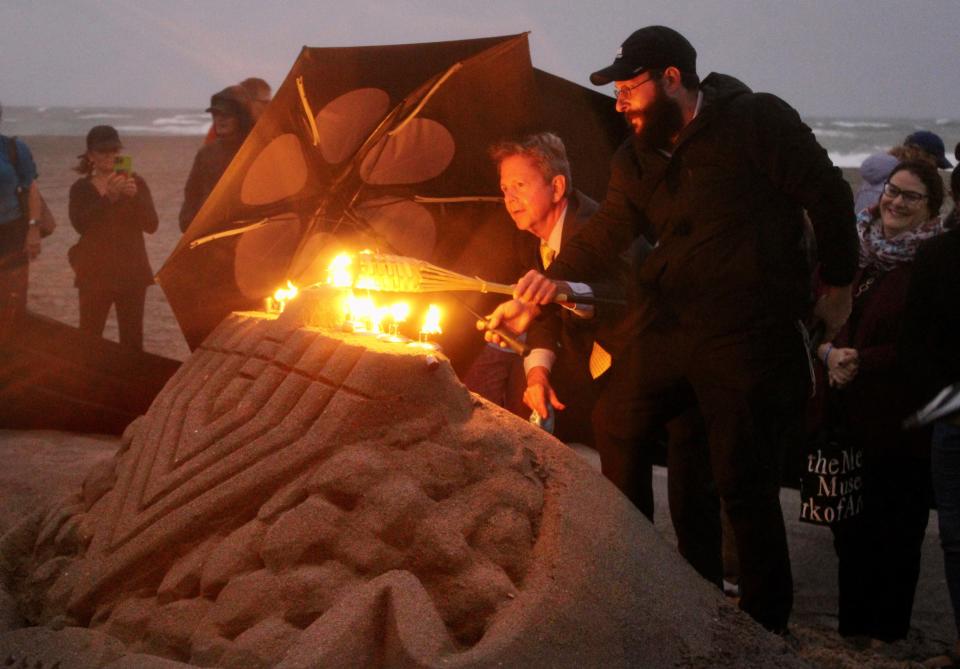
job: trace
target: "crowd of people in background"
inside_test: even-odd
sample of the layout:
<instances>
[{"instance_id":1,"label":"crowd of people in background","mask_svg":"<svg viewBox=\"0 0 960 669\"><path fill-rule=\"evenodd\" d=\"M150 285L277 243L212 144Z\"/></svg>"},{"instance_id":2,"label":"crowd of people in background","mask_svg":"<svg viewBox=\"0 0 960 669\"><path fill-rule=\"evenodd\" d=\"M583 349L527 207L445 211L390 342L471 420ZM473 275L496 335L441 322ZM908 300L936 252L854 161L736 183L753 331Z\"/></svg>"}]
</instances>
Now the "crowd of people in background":
<instances>
[{"instance_id":1,"label":"crowd of people in background","mask_svg":"<svg viewBox=\"0 0 960 669\"><path fill-rule=\"evenodd\" d=\"M556 414L556 436L597 449L601 471L646 515L652 519L651 444L668 442L669 498L681 552L704 577L722 587L732 555L739 563L739 606L771 631L785 632L794 595L779 494L784 454L832 445L856 454L863 509L829 522L839 563L839 634L894 641L908 634L930 504L937 505L948 586L960 637L960 421L954 416L927 428L905 430L904 421L948 385L960 382L960 166L953 168L949 192L954 208L944 217L946 195L940 170L951 169L942 138L925 129L912 133L899 145L864 160L856 198L798 115L781 99L753 92L733 77L714 74L700 81L693 46L670 28L649 25L625 40L613 64L592 74L595 85L616 84L615 103L634 132L614 157L610 189L599 206L573 187L562 138L546 132L492 148L507 211L523 235L514 252L525 271L513 300L498 307L493 320L527 331L536 353L526 360L486 348L466 378L468 386L520 414L533 410L541 420ZM79 237L69 254L79 298L80 329L101 336L111 307L116 307L120 345L142 351L145 295L154 278L143 240L159 226L149 186L131 167L116 128L103 125L90 128L69 197L69 221ZM28 261L40 252L45 212L35 163L24 141L0 135L0 331L25 311ZM210 96L211 130L195 157L184 191L178 226L186 231L272 98L264 80L252 77ZM575 296L593 297L606 291L632 299L627 313L611 314L584 302L558 312L547 306L561 285ZM942 666L960 666L960 641ZM816 248L815 266L804 252L804 238ZM638 298L636 285L652 289Z\"/></svg>"},{"instance_id":2,"label":"crowd of people in background","mask_svg":"<svg viewBox=\"0 0 960 669\"><path fill-rule=\"evenodd\" d=\"M73 170L81 175L70 188L68 204L69 220L79 237L66 258L75 274L79 308L79 329L101 337L111 309L115 309L121 347L143 351L143 327L146 290L155 282L142 235L154 233L160 224L149 187L143 177L132 170L133 155L122 155L123 145L116 127L98 124L87 132L85 148ZM41 238L52 233L56 224L40 192L37 169L27 143L20 139L0 135L0 320L0 329L11 327L26 310L29 262L41 252ZM180 228L185 230L219 180L271 98L271 87L264 79L252 77L212 95L208 111L213 119L210 130L196 157L184 189L184 199L180 215Z\"/></svg>"}]
</instances>

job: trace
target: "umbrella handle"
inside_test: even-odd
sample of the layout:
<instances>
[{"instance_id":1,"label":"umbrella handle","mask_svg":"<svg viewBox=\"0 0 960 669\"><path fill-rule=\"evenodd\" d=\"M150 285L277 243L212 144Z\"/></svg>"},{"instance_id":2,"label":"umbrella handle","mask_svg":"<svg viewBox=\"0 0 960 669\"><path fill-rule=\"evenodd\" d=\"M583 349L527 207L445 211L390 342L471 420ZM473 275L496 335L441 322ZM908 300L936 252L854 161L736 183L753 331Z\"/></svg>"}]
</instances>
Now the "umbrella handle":
<instances>
[{"instance_id":1,"label":"umbrella handle","mask_svg":"<svg viewBox=\"0 0 960 669\"><path fill-rule=\"evenodd\" d=\"M502 328L490 328L488 325L488 320L483 318L479 318L476 323L477 329L490 331L497 334L503 343L515 353L525 358L530 352L530 347L509 334Z\"/></svg>"}]
</instances>

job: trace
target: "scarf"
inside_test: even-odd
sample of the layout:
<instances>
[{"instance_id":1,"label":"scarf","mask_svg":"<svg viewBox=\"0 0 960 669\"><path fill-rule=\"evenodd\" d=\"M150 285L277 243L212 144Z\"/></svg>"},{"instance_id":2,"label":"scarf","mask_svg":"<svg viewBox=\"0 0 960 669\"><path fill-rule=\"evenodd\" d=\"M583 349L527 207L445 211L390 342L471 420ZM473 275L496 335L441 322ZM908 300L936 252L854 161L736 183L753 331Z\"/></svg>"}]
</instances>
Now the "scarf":
<instances>
[{"instance_id":1,"label":"scarf","mask_svg":"<svg viewBox=\"0 0 960 669\"><path fill-rule=\"evenodd\" d=\"M934 217L915 228L907 231L892 239L884 238L882 222L879 215L871 216L872 209L866 209L857 217L857 230L860 241L859 268L872 266L886 272L900 264L912 262L921 243L943 232L942 222L939 217Z\"/></svg>"}]
</instances>

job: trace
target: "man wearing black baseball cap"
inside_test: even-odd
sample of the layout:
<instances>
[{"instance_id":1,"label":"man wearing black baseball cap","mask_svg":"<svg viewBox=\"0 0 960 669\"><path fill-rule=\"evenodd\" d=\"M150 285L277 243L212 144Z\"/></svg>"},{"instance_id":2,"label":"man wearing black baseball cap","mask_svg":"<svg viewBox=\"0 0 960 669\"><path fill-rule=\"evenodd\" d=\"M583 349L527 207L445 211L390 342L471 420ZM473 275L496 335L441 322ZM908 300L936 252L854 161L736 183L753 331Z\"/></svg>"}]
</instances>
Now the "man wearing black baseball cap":
<instances>
[{"instance_id":1,"label":"man wearing black baseball cap","mask_svg":"<svg viewBox=\"0 0 960 669\"><path fill-rule=\"evenodd\" d=\"M642 324L631 346L615 362L593 421L605 474L632 499L643 486L643 452L666 420L689 408L689 396L694 396L706 423L713 475L734 531L741 571L741 608L770 630L785 630L792 604L792 580L779 495L780 464L789 437L800 435L811 370L800 322L809 310L810 271L802 245L805 210L816 236L820 276L827 289L815 309L829 335L839 329L851 311L850 283L856 270L858 249L850 188L794 109L772 94L754 93L734 77L712 73L701 82L696 70L696 51L685 37L665 26L647 26L627 37L610 65L591 74L594 85L614 84L615 105L634 132L615 154L606 198L595 217L567 245L544 276L531 272L518 283L515 300L499 306L492 320L521 330L554 297L559 280L582 281L592 267L617 254L641 234L657 245L637 271L637 310ZM694 531L675 518L678 540Z\"/></svg>"},{"instance_id":2,"label":"man wearing black baseball cap","mask_svg":"<svg viewBox=\"0 0 960 669\"><path fill-rule=\"evenodd\" d=\"M253 121L249 109L249 95L240 85L234 85L226 88L212 95L210 105L206 110L212 116L215 139L201 147L195 157L184 191L184 199L179 215L179 222L182 232L187 229L227 168L253 126Z\"/></svg>"}]
</instances>

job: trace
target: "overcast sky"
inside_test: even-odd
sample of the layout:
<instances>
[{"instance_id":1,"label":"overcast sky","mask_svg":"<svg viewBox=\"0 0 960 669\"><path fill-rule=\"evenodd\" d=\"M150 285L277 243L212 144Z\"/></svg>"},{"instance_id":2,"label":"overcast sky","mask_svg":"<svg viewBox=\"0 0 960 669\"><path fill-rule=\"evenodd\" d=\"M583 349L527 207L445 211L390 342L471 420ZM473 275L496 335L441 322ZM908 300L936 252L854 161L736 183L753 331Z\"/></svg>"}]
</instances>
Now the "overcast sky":
<instances>
[{"instance_id":1,"label":"overcast sky","mask_svg":"<svg viewBox=\"0 0 960 669\"><path fill-rule=\"evenodd\" d=\"M0 101L9 105L77 106L206 107L211 93L248 76L261 76L278 87L302 46L337 46L418 42L529 32L534 65L587 86L589 73L610 63L618 46L634 28L660 22L682 31L698 50L701 76L713 70L733 74L755 89L779 94L807 116L960 118L960 71L956 59L960 41L960 0L611 0L599 1L469 0L236 0L0 0L0 57Z\"/></svg>"}]
</instances>

